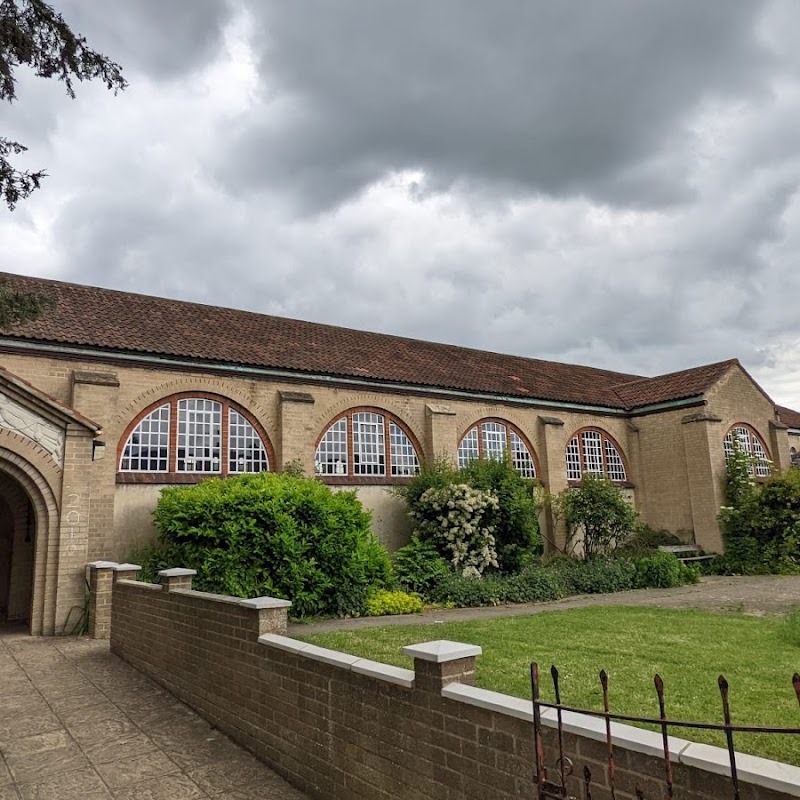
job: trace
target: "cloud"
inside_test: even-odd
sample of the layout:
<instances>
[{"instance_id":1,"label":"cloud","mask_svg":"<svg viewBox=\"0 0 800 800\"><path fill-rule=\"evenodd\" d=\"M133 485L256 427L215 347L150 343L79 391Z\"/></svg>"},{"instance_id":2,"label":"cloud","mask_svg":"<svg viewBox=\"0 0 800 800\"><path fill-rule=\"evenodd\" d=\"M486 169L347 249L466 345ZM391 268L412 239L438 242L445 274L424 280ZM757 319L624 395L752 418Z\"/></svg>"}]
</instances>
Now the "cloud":
<instances>
[{"instance_id":1,"label":"cloud","mask_svg":"<svg viewBox=\"0 0 800 800\"><path fill-rule=\"evenodd\" d=\"M764 4L749 2L639 2L615 0L598 5L549 4L506 0L491 4L417 0L404 3L313 0L309 3L254 3L253 13L258 25L254 43L260 55L263 100L253 109L224 164L231 185L255 187L278 184L311 211L332 206L392 171L423 169L431 191L446 191L462 182L487 184L501 193L539 192L553 196L587 195L600 201L639 207L675 203L692 196L686 153L693 143L686 124L701 103L713 98L763 91L772 59L754 29Z\"/></svg>"},{"instance_id":2,"label":"cloud","mask_svg":"<svg viewBox=\"0 0 800 800\"><path fill-rule=\"evenodd\" d=\"M800 22L797 3L612 1L599 6L504 1L494 5L416 2L201 3L183 31L184 4L115 1L96 8L70 0L63 12L95 47L123 63L132 86L116 98L97 85L82 86L74 103L54 84L24 77L24 95L2 120L31 143L30 162L51 172L43 188L11 214L0 214L0 268L488 349L652 375L736 355L780 402L800 408L800 269L800 148L800 57L791 34Z\"/></svg>"}]
</instances>

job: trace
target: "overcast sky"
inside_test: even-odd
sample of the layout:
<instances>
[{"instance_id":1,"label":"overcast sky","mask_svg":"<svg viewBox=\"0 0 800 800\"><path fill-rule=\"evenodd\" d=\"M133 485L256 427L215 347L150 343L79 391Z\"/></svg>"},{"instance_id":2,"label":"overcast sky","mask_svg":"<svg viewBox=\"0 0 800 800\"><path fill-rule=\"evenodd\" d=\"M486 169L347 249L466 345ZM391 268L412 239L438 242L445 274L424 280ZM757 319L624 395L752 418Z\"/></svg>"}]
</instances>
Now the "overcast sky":
<instances>
[{"instance_id":1,"label":"overcast sky","mask_svg":"<svg viewBox=\"0 0 800 800\"><path fill-rule=\"evenodd\" d=\"M737 356L778 402L800 408L800 7L798 0L583 0L301 0L59 0L54 4L91 45L122 64L130 88L115 97L99 85L83 84L72 102L59 84L19 72L18 103L0 108L0 132L31 148L16 165L49 170L43 188L12 213L0 208L0 266L3 270L255 310L262 312L650 375Z\"/></svg>"}]
</instances>

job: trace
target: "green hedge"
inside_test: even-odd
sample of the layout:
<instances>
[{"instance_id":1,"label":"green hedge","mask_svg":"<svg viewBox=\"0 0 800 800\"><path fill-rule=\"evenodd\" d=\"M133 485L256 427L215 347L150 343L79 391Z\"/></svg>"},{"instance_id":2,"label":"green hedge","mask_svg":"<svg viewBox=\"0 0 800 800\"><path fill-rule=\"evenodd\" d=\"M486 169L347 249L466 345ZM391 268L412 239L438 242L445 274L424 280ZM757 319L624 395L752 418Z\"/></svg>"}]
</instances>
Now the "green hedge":
<instances>
[{"instance_id":1,"label":"green hedge","mask_svg":"<svg viewBox=\"0 0 800 800\"><path fill-rule=\"evenodd\" d=\"M543 602L579 594L611 593L639 588L665 588L698 582L698 571L684 565L671 553L659 553L652 556L634 560L626 558L598 559L589 562L573 558L559 557L536 566L531 566L514 575L491 575L480 578L466 578L452 572L429 590L427 597L433 602L460 607L473 607L517 603Z\"/></svg>"},{"instance_id":2,"label":"green hedge","mask_svg":"<svg viewBox=\"0 0 800 800\"><path fill-rule=\"evenodd\" d=\"M224 479L212 479L193 486L163 489L154 513L155 523L161 533L161 549L155 557L160 565L189 567L198 571L193 585L200 590L242 597L271 596L291 599L293 616L330 614L338 616L364 614L369 590L392 584L391 566L387 552L370 531L370 519L353 492L334 492L318 481L286 474L263 473Z\"/></svg>"}]
</instances>

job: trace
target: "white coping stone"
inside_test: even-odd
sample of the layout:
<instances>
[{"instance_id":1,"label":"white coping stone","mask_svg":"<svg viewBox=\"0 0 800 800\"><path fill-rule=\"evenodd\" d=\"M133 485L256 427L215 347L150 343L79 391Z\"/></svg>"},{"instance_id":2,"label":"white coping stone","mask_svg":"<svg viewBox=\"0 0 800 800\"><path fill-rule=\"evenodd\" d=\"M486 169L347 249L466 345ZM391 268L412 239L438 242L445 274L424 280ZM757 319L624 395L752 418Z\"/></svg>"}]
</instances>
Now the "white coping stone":
<instances>
[{"instance_id":1,"label":"white coping stone","mask_svg":"<svg viewBox=\"0 0 800 800\"><path fill-rule=\"evenodd\" d=\"M296 640L289 637L275 634L264 634L258 638L258 643L288 652L298 654L310 647L309 643Z\"/></svg>"},{"instance_id":2,"label":"white coping stone","mask_svg":"<svg viewBox=\"0 0 800 800\"><path fill-rule=\"evenodd\" d=\"M203 600L240 606L242 599L234 596L210 593L192 589L174 589L173 593L180 596L187 597L194 597Z\"/></svg>"},{"instance_id":3,"label":"white coping stone","mask_svg":"<svg viewBox=\"0 0 800 800\"><path fill-rule=\"evenodd\" d=\"M98 560L87 564L88 567L98 569L111 569L118 566L118 562Z\"/></svg>"},{"instance_id":4,"label":"white coping stone","mask_svg":"<svg viewBox=\"0 0 800 800\"><path fill-rule=\"evenodd\" d=\"M139 571L143 568L139 565L127 563L123 563L119 564L115 564L113 567L113 571Z\"/></svg>"},{"instance_id":5,"label":"white coping stone","mask_svg":"<svg viewBox=\"0 0 800 800\"><path fill-rule=\"evenodd\" d=\"M612 740L615 745L639 753L663 759L663 740L660 733L655 732L612 721L611 726ZM599 741L606 741L606 728L604 719L569 711L562 711L563 730ZM669 736L668 741L671 758L678 758L690 743L686 740L676 737ZM553 726L557 725L557 713L555 709L551 709L554 713L544 723Z\"/></svg>"},{"instance_id":6,"label":"white coping stone","mask_svg":"<svg viewBox=\"0 0 800 800\"><path fill-rule=\"evenodd\" d=\"M157 573L160 577L172 577L193 576L197 574L196 570L181 568L171 568L169 569L162 570Z\"/></svg>"},{"instance_id":7,"label":"white coping stone","mask_svg":"<svg viewBox=\"0 0 800 800\"><path fill-rule=\"evenodd\" d=\"M464 658L482 655L482 648L479 646L445 640L437 640L404 647L403 653L414 658L437 663L443 663Z\"/></svg>"},{"instance_id":8,"label":"white coping stone","mask_svg":"<svg viewBox=\"0 0 800 800\"><path fill-rule=\"evenodd\" d=\"M240 605L250 608L261 609L266 609L289 608L293 604L287 600L267 596L257 597L258 598L244 599L240 600Z\"/></svg>"},{"instance_id":9,"label":"white coping stone","mask_svg":"<svg viewBox=\"0 0 800 800\"><path fill-rule=\"evenodd\" d=\"M520 698L516 698L500 693L462 684L454 683L443 688L441 693L443 697L463 702L467 704L527 721L533 722L533 706L532 702Z\"/></svg>"},{"instance_id":10,"label":"white coping stone","mask_svg":"<svg viewBox=\"0 0 800 800\"><path fill-rule=\"evenodd\" d=\"M359 657L311 644L307 644L306 648L302 649L302 656L307 658L334 666L341 667L349 670L352 664L359 660Z\"/></svg>"},{"instance_id":11,"label":"white coping stone","mask_svg":"<svg viewBox=\"0 0 800 800\"><path fill-rule=\"evenodd\" d=\"M736 757L737 774L742 782L766 788L794 797L800 797L800 767L737 752ZM722 775L730 775L730 765L727 749L699 743L692 743L681 753L680 762L686 765Z\"/></svg>"},{"instance_id":12,"label":"white coping stone","mask_svg":"<svg viewBox=\"0 0 800 800\"><path fill-rule=\"evenodd\" d=\"M408 688L413 688L415 677L414 671L366 659L359 659L352 664L350 668L352 672L375 678L399 685Z\"/></svg>"},{"instance_id":13,"label":"white coping stone","mask_svg":"<svg viewBox=\"0 0 800 800\"><path fill-rule=\"evenodd\" d=\"M743 782L763 787L794 797L800 797L800 767L736 752L737 773ZM494 712L532 722L533 704L529 701L463 684L450 684L442 689L441 696ZM682 764L716 774L730 776L730 764L727 750L719 747L693 742L670 736L668 740L671 757ZM612 739L615 746L663 759L663 742L661 734L612 721ZM606 737L605 722L600 718L568 711L562 711L563 731L605 742ZM549 727L557 727L557 709L547 708L541 714L542 723Z\"/></svg>"}]
</instances>

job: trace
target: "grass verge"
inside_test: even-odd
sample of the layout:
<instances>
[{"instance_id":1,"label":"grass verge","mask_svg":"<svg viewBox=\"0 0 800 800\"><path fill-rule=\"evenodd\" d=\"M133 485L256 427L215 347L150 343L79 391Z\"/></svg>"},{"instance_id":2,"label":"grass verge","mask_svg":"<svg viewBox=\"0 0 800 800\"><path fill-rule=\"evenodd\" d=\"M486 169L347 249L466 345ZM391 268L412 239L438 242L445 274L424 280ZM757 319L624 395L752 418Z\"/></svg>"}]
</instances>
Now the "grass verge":
<instances>
[{"instance_id":1,"label":"grass verge","mask_svg":"<svg viewBox=\"0 0 800 800\"><path fill-rule=\"evenodd\" d=\"M598 673L603 667L609 674L612 711L655 717L659 712L652 678L657 671L665 681L668 717L675 719L723 722L717 678L722 673L729 680L733 722L738 724L800 727L800 709L791 684L792 673L800 670L800 625L794 616L787 619L648 608L604 607L543 613L534 615L431 625L387 627L298 636L305 641L393 665L411 667L413 663L401 653L402 646L435 639L448 639L481 645L484 653L478 660L477 685L522 698L530 698L529 661L536 660L548 678L551 663L559 667L563 703L600 710L602 705ZM800 766L800 735L736 734L735 749ZM723 736L703 730L672 729L672 735L723 747ZM551 686L542 699L553 700Z\"/></svg>"}]
</instances>

